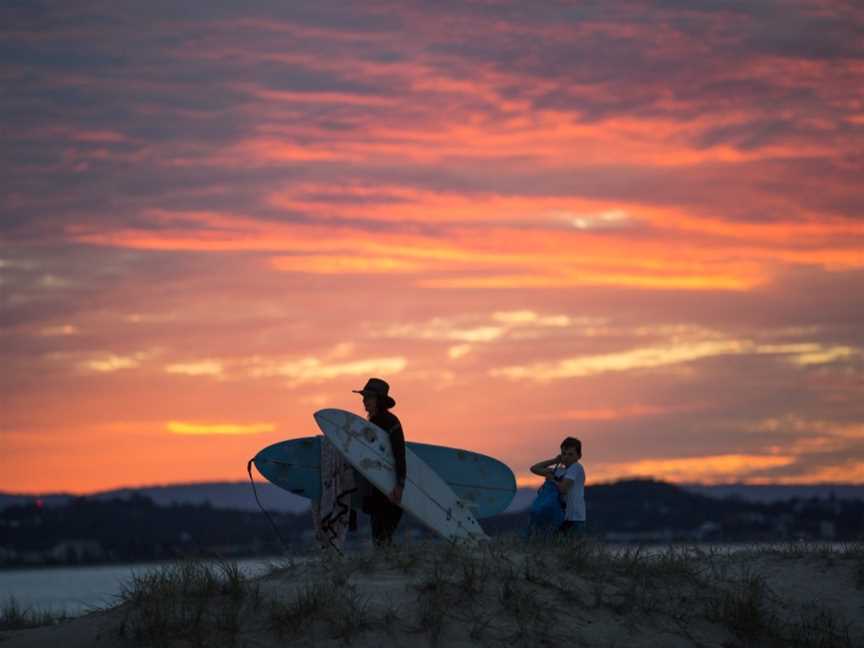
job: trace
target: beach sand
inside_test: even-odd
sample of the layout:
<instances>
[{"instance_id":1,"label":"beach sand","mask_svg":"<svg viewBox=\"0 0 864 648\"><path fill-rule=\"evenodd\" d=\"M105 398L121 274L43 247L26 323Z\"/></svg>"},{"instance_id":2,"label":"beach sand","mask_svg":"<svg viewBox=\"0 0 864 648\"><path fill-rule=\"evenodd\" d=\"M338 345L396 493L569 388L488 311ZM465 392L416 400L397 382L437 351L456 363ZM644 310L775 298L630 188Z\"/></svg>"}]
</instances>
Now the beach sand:
<instances>
[{"instance_id":1,"label":"beach sand","mask_svg":"<svg viewBox=\"0 0 864 648\"><path fill-rule=\"evenodd\" d=\"M277 565L266 576L247 580L229 563L220 568L192 562L150 573L129 584L122 605L51 626L2 632L1 648L161 646L361 646L550 646L645 647L712 646L727 648L757 646L817 646L821 648L864 646L864 544L830 547L791 545L723 553L685 546L657 552L618 549L589 539L565 542L528 542L500 537L477 547L460 547L434 542Z\"/></svg>"}]
</instances>

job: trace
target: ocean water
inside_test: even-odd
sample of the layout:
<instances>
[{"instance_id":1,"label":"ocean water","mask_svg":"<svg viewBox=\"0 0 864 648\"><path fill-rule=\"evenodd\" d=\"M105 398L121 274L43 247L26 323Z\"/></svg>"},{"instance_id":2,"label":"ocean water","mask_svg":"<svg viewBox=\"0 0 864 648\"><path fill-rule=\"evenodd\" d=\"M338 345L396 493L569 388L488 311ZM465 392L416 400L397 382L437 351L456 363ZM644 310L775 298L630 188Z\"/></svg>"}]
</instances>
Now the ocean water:
<instances>
[{"instance_id":1,"label":"ocean water","mask_svg":"<svg viewBox=\"0 0 864 648\"><path fill-rule=\"evenodd\" d=\"M108 607L116 604L125 584L129 583L133 575L159 569L171 563L141 563L133 564L92 566L48 567L22 569L0 570L0 607L5 606L12 596L19 607L77 616L96 609ZM243 575L254 576L266 573L274 562L284 562L284 558L273 557L236 561Z\"/></svg>"}]
</instances>

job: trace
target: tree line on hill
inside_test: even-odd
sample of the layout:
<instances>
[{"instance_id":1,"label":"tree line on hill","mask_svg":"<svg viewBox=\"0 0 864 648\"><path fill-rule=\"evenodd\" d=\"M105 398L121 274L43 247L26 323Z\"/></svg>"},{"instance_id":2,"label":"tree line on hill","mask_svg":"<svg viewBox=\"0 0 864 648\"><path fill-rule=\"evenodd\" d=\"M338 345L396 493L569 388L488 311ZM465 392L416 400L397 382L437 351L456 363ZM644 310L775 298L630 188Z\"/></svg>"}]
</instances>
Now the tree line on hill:
<instances>
[{"instance_id":1,"label":"tree line on hill","mask_svg":"<svg viewBox=\"0 0 864 648\"><path fill-rule=\"evenodd\" d=\"M0 512L0 565L124 562L169 559L181 556L237 557L277 555L286 549L297 550L314 546L310 513L269 513L281 539L264 513L213 508L210 504L177 504L159 507L149 497L134 495L124 499L74 498L63 506L45 507L36 502L9 506ZM864 500L838 499L796 499L771 503L757 503L734 498L717 499L684 490L671 484L648 480L634 480L586 487L589 532L609 541L632 542L778 542L794 540L848 541L864 539ZM530 514L529 510L481 519L482 526L491 535L525 531ZM406 516L399 531L410 538L429 534L419 524ZM362 542L369 538L364 515L360 515L361 525L351 541Z\"/></svg>"}]
</instances>

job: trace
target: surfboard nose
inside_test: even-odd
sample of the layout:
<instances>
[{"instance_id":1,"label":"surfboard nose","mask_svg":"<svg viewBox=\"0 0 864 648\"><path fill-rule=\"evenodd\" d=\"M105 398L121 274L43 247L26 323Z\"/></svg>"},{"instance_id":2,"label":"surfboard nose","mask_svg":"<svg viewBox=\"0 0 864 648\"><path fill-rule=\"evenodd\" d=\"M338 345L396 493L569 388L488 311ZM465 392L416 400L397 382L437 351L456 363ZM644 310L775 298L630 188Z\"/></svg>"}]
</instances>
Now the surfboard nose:
<instances>
[{"instance_id":1,"label":"surfboard nose","mask_svg":"<svg viewBox=\"0 0 864 648\"><path fill-rule=\"evenodd\" d=\"M326 408L314 412L313 416L319 427L323 429L326 424L332 425L336 424L340 419L339 415L341 410L330 408Z\"/></svg>"},{"instance_id":2,"label":"surfboard nose","mask_svg":"<svg viewBox=\"0 0 864 648\"><path fill-rule=\"evenodd\" d=\"M315 421L319 428L323 430L324 424L325 426L324 420L325 422L324 414L325 410L321 410L314 412L313 416Z\"/></svg>"}]
</instances>

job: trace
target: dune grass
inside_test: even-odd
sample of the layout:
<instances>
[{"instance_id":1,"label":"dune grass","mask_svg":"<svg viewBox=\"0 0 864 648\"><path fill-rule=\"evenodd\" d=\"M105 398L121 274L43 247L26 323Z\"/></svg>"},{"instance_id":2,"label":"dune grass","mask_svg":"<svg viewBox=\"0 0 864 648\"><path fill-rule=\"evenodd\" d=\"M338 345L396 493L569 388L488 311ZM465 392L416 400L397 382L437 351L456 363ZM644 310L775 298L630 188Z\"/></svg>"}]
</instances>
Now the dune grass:
<instances>
[{"instance_id":1,"label":"dune grass","mask_svg":"<svg viewBox=\"0 0 864 648\"><path fill-rule=\"evenodd\" d=\"M859 544L842 549L800 546L750 550L731 554L695 547L675 547L660 551L614 547L589 539L532 539L499 537L481 545L464 546L433 542L275 566L267 577L246 579L233 564L182 563L134 577L124 592L119 633L134 644L147 646L338 645L354 643L416 645L565 645L580 637L581 645L698 645L710 636L729 647L770 646L852 648L851 620L822 602L789 600L774 590L762 570L767 564L774 570L808 561L860 581L864 554ZM619 632L618 638L600 641L597 627ZM651 641L653 635L666 637L673 643Z\"/></svg>"},{"instance_id":2,"label":"dune grass","mask_svg":"<svg viewBox=\"0 0 864 648\"><path fill-rule=\"evenodd\" d=\"M0 631L6 631L26 629L59 623L67 619L68 615L64 612L57 612L49 610L44 610L22 605L14 596L9 596L0 607Z\"/></svg>"},{"instance_id":3,"label":"dune grass","mask_svg":"<svg viewBox=\"0 0 864 648\"><path fill-rule=\"evenodd\" d=\"M179 641L191 646L208 646L215 642L232 646L241 633L243 619L252 613L260 601L257 583L243 576L236 563L228 562L213 564L197 561L185 561L176 564L134 575L120 594L122 618L117 631L120 636L141 645L167 645L173 641Z\"/></svg>"}]
</instances>

